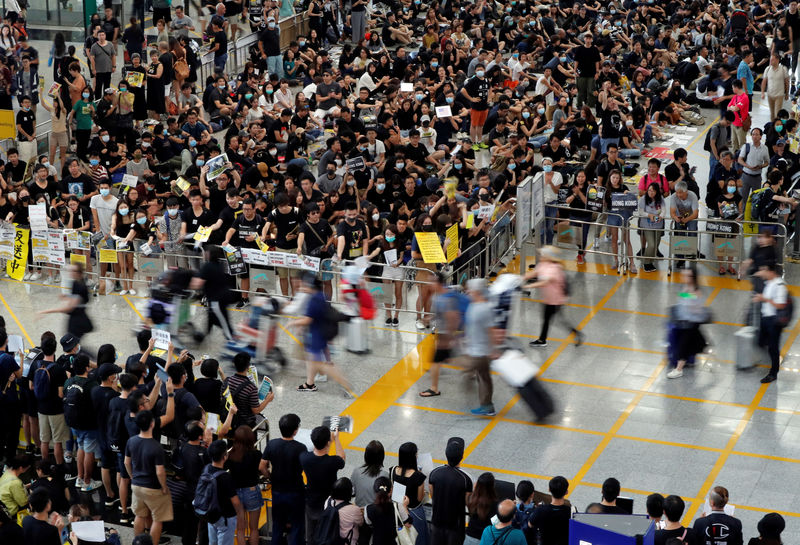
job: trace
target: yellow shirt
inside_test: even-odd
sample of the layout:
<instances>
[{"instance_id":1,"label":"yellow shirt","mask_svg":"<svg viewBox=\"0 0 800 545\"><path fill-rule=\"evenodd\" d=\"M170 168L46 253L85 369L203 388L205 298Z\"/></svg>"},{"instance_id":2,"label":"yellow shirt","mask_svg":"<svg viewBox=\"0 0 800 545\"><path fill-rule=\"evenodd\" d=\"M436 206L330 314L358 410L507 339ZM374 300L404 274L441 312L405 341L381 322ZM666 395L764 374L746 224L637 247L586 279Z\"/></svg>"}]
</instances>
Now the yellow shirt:
<instances>
[{"instance_id":1,"label":"yellow shirt","mask_svg":"<svg viewBox=\"0 0 800 545\"><path fill-rule=\"evenodd\" d=\"M14 517L18 511L26 506L28 502L28 498L22 481L15 474L10 471L6 471L0 478L0 500L6 507L10 515Z\"/></svg>"}]
</instances>

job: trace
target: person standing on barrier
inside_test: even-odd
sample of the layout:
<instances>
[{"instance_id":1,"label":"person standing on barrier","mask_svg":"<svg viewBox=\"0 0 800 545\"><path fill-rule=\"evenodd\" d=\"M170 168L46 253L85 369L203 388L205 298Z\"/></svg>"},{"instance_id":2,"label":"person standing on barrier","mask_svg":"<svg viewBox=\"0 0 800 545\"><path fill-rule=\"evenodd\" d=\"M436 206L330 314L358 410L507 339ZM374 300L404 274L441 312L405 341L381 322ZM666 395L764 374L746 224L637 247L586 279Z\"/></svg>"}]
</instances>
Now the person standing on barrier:
<instances>
[{"instance_id":1,"label":"person standing on barrier","mask_svg":"<svg viewBox=\"0 0 800 545\"><path fill-rule=\"evenodd\" d=\"M670 216L674 223L673 226L674 231L672 236L683 237L697 237L697 219L699 215L699 201L697 195L688 189L687 183L682 181L675 184L675 193L671 201L670 212ZM686 257L695 257L697 248L695 243L695 253L691 254L674 254L677 259L676 268L683 268Z\"/></svg>"},{"instance_id":2,"label":"person standing on barrier","mask_svg":"<svg viewBox=\"0 0 800 545\"><path fill-rule=\"evenodd\" d=\"M781 323L782 313L787 306L789 294L785 281L778 275L777 268L774 264L765 265L756 273L764 282L764 288L762 293L753 294L753 301L761 304L761 318L759 334L759 345L767 349L770 357L771 368L767 375L761 379L760 383L767 383L775 381L780 368L780 338L783 327L789 324Z\"/></svg>"},{"instance_id":3,"label":"person standing on barrier","mask_svg":"<svg viewBox=\"0 0 800 545\"><path fill-rule=\"evenodd\" d=\"M650 183L644 196L639 199L638 207L640 216L639 221L640 232L643 236L644 244L642 249L643 261L643 271L648 272L653 272L657 270L653 259L657 253L664 225L664 219L666 204L661 192L661 186L657 183Z\"/></svg>"},{"instance_id":4,"label":"person standing on barrier","mask_svg":"<svg viewBox=\"0 0 800 545\"><path fill-rule=\"evenodd\" d=\"M528 277L534 275L537 281L526 285L523 289L532 289L541 288L544 305L543 310L543 320L540 332L539 338L529 343L530 346L535 348L547 346L547 338L550 322L553 318L560 318L562 325L574 335L576 347L583 343L583 334L573 326L561 312L563 306L568 301L569 291L566 274L560 259L559 249L553 246L545 246L540 253L540 261L532 272L528 273Z\"/></svg>"},{"instance_id":5,"label":"person standing on barrier","mask_svg":"<svg viewBox=\"0 0 800 545\"><path fill-rule=\"evenodd\" d=\"M231 298L227 275L223 264L224 256L223 250L218 246L210 246L206 253L206 259L197 275L190 284L191 289L203 289L207 302L208 317L206 335L210 334L212 326L217 325L221 328L226 340L232 340L233 336L227 309L227 305ZM195 333L196 340L202 341L203 337L202 333Z\"/></svg>"},{"instance_id":6,"label":"person standing on barrier","mask_svg":"<svg viewBox=\"0 0 800 545\"><path fill-rule=\"evenodd\" d=\"M741 193L743 201L746 202L751 192L761 188L762 182L762 170L769 165L769 151L766 145L762 144L762 129L758 128L753 128L750 132L752 140L752 144L744 144L738 154L738 163L742 168L742 178Z\"/></svg>"}]
</instances>

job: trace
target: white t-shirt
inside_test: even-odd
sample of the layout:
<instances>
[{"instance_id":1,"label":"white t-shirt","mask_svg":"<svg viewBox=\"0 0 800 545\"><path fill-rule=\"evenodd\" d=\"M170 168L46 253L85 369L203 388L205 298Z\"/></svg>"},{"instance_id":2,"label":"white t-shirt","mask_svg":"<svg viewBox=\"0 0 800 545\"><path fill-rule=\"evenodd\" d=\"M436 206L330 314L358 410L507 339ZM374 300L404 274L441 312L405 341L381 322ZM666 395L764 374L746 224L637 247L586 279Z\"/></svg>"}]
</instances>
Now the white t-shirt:
<instances>
[{"instance_id":1,"label":"white t-shirt","mask_svg":"<svg viewBox=\"0 0 800 545\"><path fill-rule=\"evenodd\" d=\"M533 181L538 184L540 179L544 185L544 195L545 203L549 204L558 200L558 194L544 179L545 172L538 172ZM563 181L562 174L553 170L551 182L557 189L562 185Z\"/></svg>"},{"instance_id":2,"label":"white t-shirt","mask_svg":"<svg viewBox=\"0 0 800 545\"><path fill-rule=\"evenodd\" d=\"M546 85L548 83L552 84L552 81L548 81L545 76L541 76L537 81L534 94L539 96L543 95L545 96L546 104L547 106L551 106L556 104L555 95Z\"/></svg>"},{"instance_id":3,"label":"white t-shirt","mask_svg":"<svg viewBox=\"0 0 800 545\"><path fill-rule=\"evenodd\" d=\"M380 140L376 139L374 144L369 143L367 144L369 153L371 154L374 159L378 160L381 156L385 154L386 150L384 143Z\"/></svg>"},{"instance_id":4,"label":"white t-shirt","mask_svg":"<svg viewBox=\"0 0 800 545\"><path fill-rule=\"evenodd\" d=\"M783 278L777 277L766 282L763 292L764 297L780 305L786 304L787 300L787 288ZM762 302L761 312L762 316L768 317L776 315L777 311L776 307L769 302Z\"/></svg>"},{"instance_id":5,"label":"white t-shirt","mask_svg":"<svg viewBox=\"0 0 800 545\"><path fill-rule=\"evenodd\" d=\"M777 69L775 69L771 66L767 67L764 73L764 78L767 83L767 95L774 98L785 96L785 79L789 77L785 66L779 65Z\"/></svg>"},{"instance_id":6,"label":"white t-shirt","mask_svg":"<svg viewBox=\"0 0 800 545\"><path fill-rule=\"evenodd\" d=\"M100 231L105 235L111 234L111 222L116 210L118 200L116 197L110 196L107 201L99 194L91 197L90 202L90 208L97 211L97 213Z\"/></svg>"}]
</instances>

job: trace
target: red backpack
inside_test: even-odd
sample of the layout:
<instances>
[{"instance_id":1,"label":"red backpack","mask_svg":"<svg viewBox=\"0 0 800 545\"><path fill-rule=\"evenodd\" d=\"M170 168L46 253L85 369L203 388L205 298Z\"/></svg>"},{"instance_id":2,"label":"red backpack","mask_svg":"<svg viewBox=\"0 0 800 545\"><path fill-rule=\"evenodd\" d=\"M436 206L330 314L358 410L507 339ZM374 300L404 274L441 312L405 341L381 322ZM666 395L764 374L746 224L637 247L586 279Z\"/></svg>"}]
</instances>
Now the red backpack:
<instances>
[{"instance_id":1,"label":"red backpack","mask_svg":"<svg viewBox=\"0 0 800 545\"><path fill-rule=\"evenodd\" d=\"M370 292L363 288L359 288L356 290L358 299L361 317L363 320L372 320L376 314L376 308L374 299L370 293Z\"/></svg>"}]
</instances>

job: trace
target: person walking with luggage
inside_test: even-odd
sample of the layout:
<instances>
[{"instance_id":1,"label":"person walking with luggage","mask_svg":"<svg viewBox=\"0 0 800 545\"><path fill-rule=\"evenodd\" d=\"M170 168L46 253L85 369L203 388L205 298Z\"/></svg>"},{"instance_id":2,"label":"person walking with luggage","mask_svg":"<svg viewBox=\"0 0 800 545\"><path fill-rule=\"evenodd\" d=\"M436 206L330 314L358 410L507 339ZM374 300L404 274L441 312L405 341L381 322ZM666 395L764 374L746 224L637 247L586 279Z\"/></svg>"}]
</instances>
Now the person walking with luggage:
<instances>
[{"instance_id":1,"label":"person walking with luggage","mask_svg":"<svg viewBox=\"0 0 800 545\"><path fill-rule=\"evenodd\" d=\"M525 289L532 289L541 288L544 303L543 314L543 320L540 332L539 338L529 343L530 347L542 347L547 346L547 336L551 320L559 318L563 326L575 335L575 346L580 346L583 341L583 334L573 326L561 312L562 307L568 301L569 293L566 275L559 256L559 250L553 246L544 246L540 253L540 262L534 270L537 280L525 286Z\"/></svg>"},{"instance_id":2,"label":"person walking with luggage","mask_svg":"<svg viewBox=\"0 0 800 545\"><path fill-rule=\"evenodd\" d=\"M474 278L467 281L467 292L470 298L470 303L465 314L465 342L464 346L465 362L465 370L470 374L474 372L477 377L480 406L470 411L473 415L492 416L496 414L492 401L493 385L490 370L493 336L491 331L493 322L493 306L488 300L488 291L486 280L481 278Z\"/></svg>"},{"instance_id":3,"label":"person walking with luggage","mask_svg":"<svg viewBox=\"0 0 800 545\"><path fill-rule=\"evenodd\" d=\"M694 356L702 351L707 344L699 328L701 324L709 321L709 311L700 298L701 293L698 284L696 271L691 268L681 270L681 279L683 283L683 290L679 293L677 304L670 310L671 322L670 327L674 328L671 332L670 349L674 348L674 358L677 366L666 374L671 379L682 377L684 367L688 361L693 361Z\"/></svg>"},{"instance_id":4,"label":"person walking with luggage","mask_svg":"<svg viewBox=\"0 0 800 545\"><path fill-rule=\"evenodd\" d=\"M761 379L761 383L769 383L775 381L780 367L780 338L783 327L787 325L788 319L791 319L790 310L789 296L785 281L777 274L777 267L773 264L764 265L756 274L764 280L764 288L762 293L753 294L753 302L761 302L761 321L759 335L759 345L766 348L770 356L771 366L769 373Z\"/></svg>"}]
</instances>

